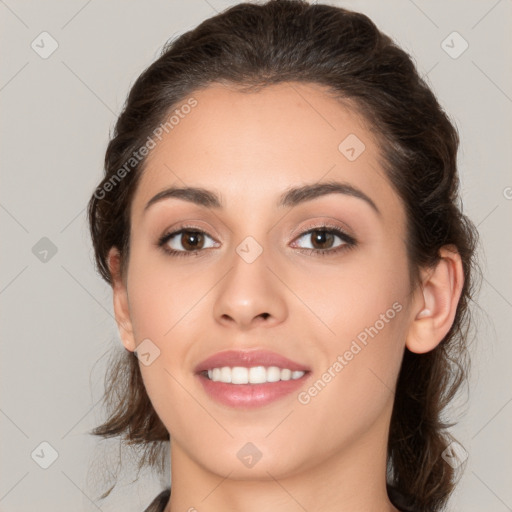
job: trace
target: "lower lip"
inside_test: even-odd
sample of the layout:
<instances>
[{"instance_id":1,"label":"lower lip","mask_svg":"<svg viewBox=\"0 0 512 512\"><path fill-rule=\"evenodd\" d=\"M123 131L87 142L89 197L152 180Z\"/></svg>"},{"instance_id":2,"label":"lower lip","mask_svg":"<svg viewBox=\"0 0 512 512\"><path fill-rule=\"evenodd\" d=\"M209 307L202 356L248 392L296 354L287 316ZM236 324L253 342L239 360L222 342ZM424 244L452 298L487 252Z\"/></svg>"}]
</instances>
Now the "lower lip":
<instances>
[{"instance_id":1,"label":"lower lip","mask_svg":"<svg viewBox=\"0 0 512 512\"><path fill-rule=\"evenodd\" d=\"M231 407L250 408L263 406L280 399L294 392L304 385L304 381L308 376L310 372L306 372L301 378L260 384L230 384L211 380L203 374L198 374L197 376L206 392L213 399L220 403Z\"/></svg>"}]
</instances>

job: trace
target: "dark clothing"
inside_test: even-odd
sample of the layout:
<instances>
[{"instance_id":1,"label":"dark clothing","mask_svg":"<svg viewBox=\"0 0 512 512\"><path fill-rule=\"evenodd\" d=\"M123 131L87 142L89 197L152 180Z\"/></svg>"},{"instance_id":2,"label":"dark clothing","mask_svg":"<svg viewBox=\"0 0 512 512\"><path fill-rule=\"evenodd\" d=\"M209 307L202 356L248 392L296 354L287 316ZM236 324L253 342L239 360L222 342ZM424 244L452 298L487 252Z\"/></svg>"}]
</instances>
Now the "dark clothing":
<instances>
[{"instance_id":1,"label":"dark clothing","mask_svg":"<svg viewBox=\"0 0 512 512\"><path fill-rule=\"evenodd\" d=\"M143 512L163 512L168 503L170 496L170 488L167 488L158 495L150 504Z\"/></svg>"},{"instance_id":2,"label":"dark clothing","mask_svg":"<svg viewBox=\"0 0 512 512\"><path fill-rule=\"evenodd\" d=\"M409 506L406 499L394 488L388 485L387 488L389 498L393 505L402 512L415 512L415 510ZM163 512L169 501L170 497L170 488L167 488L158 495L144 511L145 512Z\"/></svg>"}]
</instances>

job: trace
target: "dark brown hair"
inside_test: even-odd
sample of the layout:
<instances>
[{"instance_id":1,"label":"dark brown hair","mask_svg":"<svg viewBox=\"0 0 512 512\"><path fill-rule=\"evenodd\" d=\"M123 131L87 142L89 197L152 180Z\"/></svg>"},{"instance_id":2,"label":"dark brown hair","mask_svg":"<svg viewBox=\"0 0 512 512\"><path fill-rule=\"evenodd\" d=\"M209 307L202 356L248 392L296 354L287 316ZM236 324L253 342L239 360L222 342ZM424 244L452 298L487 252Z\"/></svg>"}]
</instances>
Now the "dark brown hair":
<instances>
[{"instance_id":1,"label":"dark brown hair","mask_svg":"<svg viewBox=\"0 0 512 512\"><path fill-rule=\"evenodd\" d=\"M392 185L403 202L407 216L407 246L411 286L420 286L419 269L436 265L442 246L454 247L461 256L465 280L452 327L440 344L427 354L415 354L406 349L398 379L388 442L388 484L408 500L417 511L442 511L456 482L456 472L441 455L453 439L446 429L453 425L443 420L443 411L465 381L469 363L467 347L470 322L469 304L475 291L474 275L479 269L475 259L477 229L462 212L456 159L459 142L457 132L426 83L419 75L410 57L364 15L329 5L311 4L303 0L272 0L264 4L240 3L209 19L165 46L160 57L141 74L132 87L107 149L105 159L105 176L87 206L98 271L108 283L113 283L106 258L110 248L117 247L121 252L123 276L128 263L130 230L130 207L145 160L137 161L127 170L126 164L177 106L200 89L218 82L245 92L255 92L268 85L291 81L324 85L328 93L362 114L379 142L383 166ZM162 465L169 434L154 410L144 387L136 357L125 350L113 365L106 378L105 397L109 412L108 420L91 433L105 437L122 436L123 442L143 447L139 469L146 465ZM122 179L113 180L123 167Z\"/></svg>"}]
</instances>

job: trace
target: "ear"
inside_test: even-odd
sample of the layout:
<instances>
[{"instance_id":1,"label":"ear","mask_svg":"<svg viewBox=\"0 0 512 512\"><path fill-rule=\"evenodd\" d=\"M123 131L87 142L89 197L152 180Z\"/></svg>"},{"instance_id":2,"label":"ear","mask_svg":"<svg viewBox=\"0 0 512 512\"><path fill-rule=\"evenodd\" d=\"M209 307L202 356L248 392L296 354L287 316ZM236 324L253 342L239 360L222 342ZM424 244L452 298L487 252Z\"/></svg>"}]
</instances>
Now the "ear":
<instances>
[{"instance_id":1,"label":"ear","mask_svg":"<svg viewBox=\"0 0 512 512\"><path fill-rule=\"evenodd\" d=\"M136 348L130 315L128 297L126 285L123 281L120 270L121 262L121 256L117 247L111 247L107 258L110 272L112 279L113 301L116 323L117 323L121 339L124 346L127 350L133 352Z\"/></svg>"},{"instance_id":2,"label":"ear","mask_svg":"<svg viewBox=\"0 0 512 512\"><path fill-rule=\"evenodd\" d=\"M413 353L423 353L433 350L444 338L453 324L464 281L462 261L456 248L446 246L440 249L441 258L436 267L423 272L423 285L414 304L413 312L414 318L409 329L405 346Z\"/></svg>"}]
</instances>

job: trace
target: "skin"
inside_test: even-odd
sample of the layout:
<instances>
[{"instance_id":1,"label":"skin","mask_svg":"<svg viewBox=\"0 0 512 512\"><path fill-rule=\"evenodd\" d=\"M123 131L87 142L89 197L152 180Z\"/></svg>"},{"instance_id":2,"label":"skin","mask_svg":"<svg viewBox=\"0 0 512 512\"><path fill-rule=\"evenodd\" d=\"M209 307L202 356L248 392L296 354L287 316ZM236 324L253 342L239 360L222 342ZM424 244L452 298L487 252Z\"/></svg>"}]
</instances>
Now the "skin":
<instances>
[{"instance_id":1,"label":"skin","mask_svg":"<svg viewBox=\"0 0 512 512\"><path fill-rule=\"evenodd\" d=\"M119 273L119 252L113 247L108 258L114 279L114 309L124 347L132 351L148 337L161 353L148 367L139 362L148 396L171 436L172 492L166 512L197 510L201 512L220 511L330 512L396 511L387 496L385 484L386 447L395 386L405 346L418 354L434 349L452 325L463 282L462 265L458 253L443 249L438 267L421 271L423 286L412 289L408 280L404 207L381 168L379 148L364 120L353 110L329 97L320 85L295 83L274 85L256 93L240 93L216 84L193 94L199 104L172 129L150 153L131 207L130 258L124 280ZM193 372L195 364L225 349L270 349L312 368L301 390L308 390L349 347L360 332L376 323L396 302L403 307L307 405L299 402L296 392L261 408L242 410L221 405L208 398ZM341 194L329 194L290 208L276 207L278 197L290 187L330 180L349 183L369 196L380 210L380 216L362 199ZM206 233L200 256L171 257L156 245L160 236L180 229L183 220ZM224 207L218 210L175 198L158 201L144 212L145 204L159 192L173 185L205 187L221 195ZM339 237L314 245L315 237L303 233L328 221L356 238L357 246L333 255L308 254L303 248L333 250L344 243ZM337 147L351 133L365 143L365 150L352 162ZM235 250L247 236L252 236L264 251L249 264ZM263 456L252 468L245 467L236 454L247 442L253 443ZM177 250L191 250L186 233L167 243Z\"/></svg>"}]
</instances>

